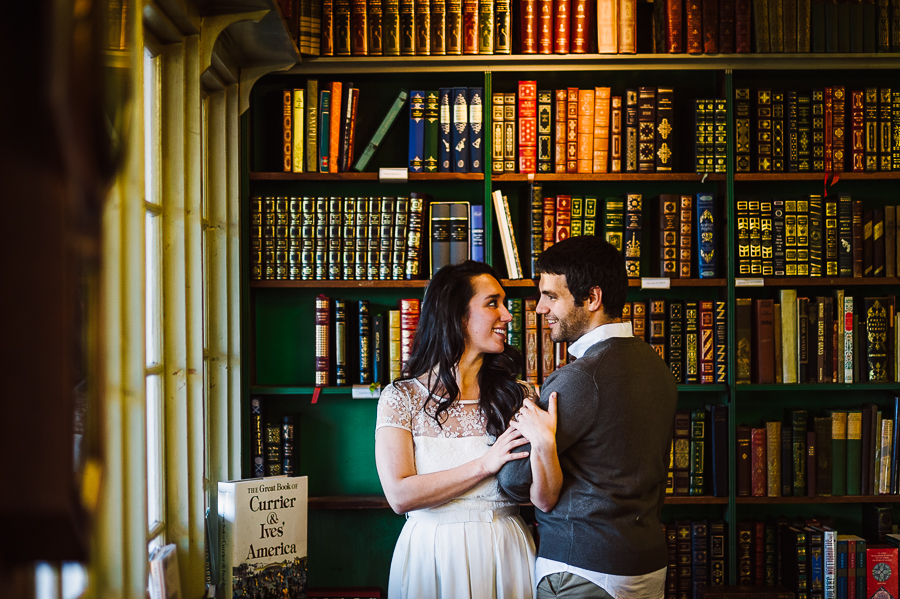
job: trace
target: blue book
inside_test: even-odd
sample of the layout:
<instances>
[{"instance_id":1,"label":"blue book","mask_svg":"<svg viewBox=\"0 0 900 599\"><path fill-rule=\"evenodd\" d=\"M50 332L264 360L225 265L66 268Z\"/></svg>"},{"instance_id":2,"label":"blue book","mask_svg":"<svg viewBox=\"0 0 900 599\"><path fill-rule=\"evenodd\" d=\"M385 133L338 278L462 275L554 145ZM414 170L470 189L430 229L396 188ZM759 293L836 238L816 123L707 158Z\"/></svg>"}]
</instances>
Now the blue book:
<instances>
[{"instance_id":1,"label":"blue book","mask_svg":"<svg viewBox=\"0 0 900 599\"><path fill-rule=\"evenodd\" d=\"M483 138L483 88L479 87L470 87L468 97L469 127L470 149L468 167L468 172L473 173L484 173L483 147L484 143Z\"/></svg>"},{"instance_id":2,"label":"blue book","mask_svg":"<svg viewBox=\"0 0 900 599\"><path fill-rule=\"evenodd\" d=\"M452 121L451 102L452 88L440 88L439 95L439 172L453 172L453 168L451 162L451 129Z\"/></svg>"},{"instance_id":3,"label":"blue book","mask_svg":"<svg viewBox=\"0 0 900 599\"><path fill-rule=\"evenodd\" d=\"M714 194L708 193L698 193L696 197L697 222L697 232L698 268L699 278L716 278L717 272L716 241L716 225Z\"/></svg>"},{"instance_id":4,"label":"blue book","mask_svg":"<svg viewBox=\"0 0 900 599\"><path fill-rule=\"evenodd\" d=\"M484 262L484 207L480 205L471 205L471 260Z\"/></svg>"},{"instance_id":5,"label":"blue book","mask_svg":"<svg viewBox=\"0 0 900 599\"><path fill-rule=\"evenodd\" d=\"M469 153L468 142L469 127L468 122L468 88L453 88L452 95L452 152L451 159L453 163L452 172L463 173L468 172L468 157Z\"/></svg>"},{"instance_id":6,"label":"blue book","mask_svg":"<svg viewBox=\"0 0 900 599\"><path fill-rule=\"evenodd\" d=\"M329 172L330 140L330 96L331 92L328 90L321 90L320 95L318 132L319 138L319 172L325 173Z\"/></svg>"},{"instance_id":7,"label":"blue book","mask_svg":"<svg viewBox=\"0 0 900 599\"><path fill-rule=\"evenodd\" d=\"M410 92L410 116L409 139L409 172L414 173L419 173L424 172L424 145L425 123L424 115L425 111L425 92L420 90L414 90Z\"/></svg>"},{"instance_id":8,"label":"blue book","mask_svg":"<svg viewBox=\"0 0 900 599\"><path fill-rule=\"evenodd\" d=\"M384 353L387 349L385 337L384 318L382 314L377 314L371 319L373 320L371 341L372 359L372 375L374 382L380 383L383 388L387 383L383 376L385 357Z\"/></svg>"},{"instance_id":9,"label":"blue book","mask_svg":"<svg viewBox=\"0 0 900 599\"><path fill-rule=\"evenodd\" d=\"M848 537L844 535L838 535L836 542L836 590L835 597L839 599L853 599L848 596L848 576L853 575L849 571L848 567L849 561L848 550Z\"/></svg>"}]
</instances>

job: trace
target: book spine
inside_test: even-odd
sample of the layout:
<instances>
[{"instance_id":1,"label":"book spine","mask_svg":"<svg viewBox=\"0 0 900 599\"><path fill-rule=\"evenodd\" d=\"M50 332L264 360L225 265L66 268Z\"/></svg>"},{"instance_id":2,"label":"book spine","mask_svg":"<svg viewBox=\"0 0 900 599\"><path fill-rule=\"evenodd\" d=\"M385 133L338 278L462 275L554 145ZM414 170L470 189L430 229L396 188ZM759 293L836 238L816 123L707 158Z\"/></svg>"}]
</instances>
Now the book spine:
<instances>
[{"instance_id":1,"label":"book spine","mask_svg":"<svg viewBox=\"0 0 900 599\"><path fill-rule=\"evenodd\" d=\"M494 45L493 54L510 54L512 47L512 14L513 16L512 4L513 0L496 0L495 7L495 12L493 24L494 29L493 38ZM532 15L533 13L533 1L532 3Z\"/></svg>"},{"instance_id":2,"label":"book spine","mask_svg":"<svg viewBox=\"0 0 900 599\"><path fill-rule=\"evenodd\" d=\"M614 54L618 52L618 6L619 4L617 0L598 0L597 6L598 53L602 54Z\"/></svg>"},{"instance_id":3,"label":"book spine","mask_svg":"<svg viewBox=\"0 0 900 599\"><path fill-rule=\"evenodd\" d=\"M463 52L463 17L462 0L447 0L446 7L446 53L449 55L461 55Z\"/></svg>"},{"instance_id":4,"label":"book spine","mask_svg":"<svg viewBox=\"0 0 900 599\"><path fill-rule=\"evenodd\" d=\"M622 154L623 152L623 121L622 96L611 96L610 124L610 172L622 172L623 168Z\"/></svg>"},{"instance_id":5,"label":"book spine","mask_svg":"<svg viewBox=\"0 0 900 599\"><path fill-rule=\"evenodd\" d=\"M251 411L250 415L251 445L251 476L255 478L265 477L265 425L264 410L262 399L258 397L251 397L250 402Z\"/></svg>"},{"instance_id":6,"label":"book spine","mask_svg":"<svg viewBox=\"0 0 900 599\"><path fill-rule=\"evenodd\" d=\"M293 104L293 96L290 89L283 90L283 107L282 136L283 172L292 172L293 127L292 126Z\"/></svg>"},{"instance_id":7,"label":"book spine","mask_svg":"<svg viewBox=\"0 0 900 599\"><path fill-rule=\"evenodd\" d=\"M467 172L472 173L484 173L484 162L483 158L484 150L483 116L483 88L479 87L473 87L468 89L468 134L470 142L469 157Z\"/></svg>"},{"instance_id":8,"label":"book spine","mask_svg":"<svg viewBox=\"0 0 900 599\"><path fill-rule=\"evenodd\" d=\"M629 88L626 92L625 123L625 172L638 172L638 90Z\"/></svg>"},{"instance_id":9,"label":"book spine","mask_svg":"<svg viewBox=\"0 0 900 599\"><path fill-rule=\"evenodd\" d=\"M383 15L382 0L368 0L367 5L367 50L369 56L380 56L384 54L383 41L383 28L382 21Z\"/></svg>"},{"instance_id":10,"label":"book spine","mask_svg":"<svg viewBox=\"0 0 900 599\"><path fill-rule=\"evenodd\" d=\"M491 138L491 172L495 175L504 173L504 93L493 93L491 100L491 116L492 114L491 129L492 133Z\"/></svg>"},{"instance_id":11,"label":"book spine","mask_svg":"<svg viewBox=\"0 0 900 599\"><path fill-rule=\"evenodd\" d=\"M471 226L470 230L471 236L470 242L471 252L471 260L484 262L484 207L476 204L471 207Z\"/></svg>"},{"instance_id":12,"label":"book spine","mask_svg":"<svg viewBox=\"0 0 900 599\"><path fill-rule=\"evenodd\" d=\"M479 50L479 8L480 0L462 0L462 54L478 54Z\"/></svg>"},{"instance_id":13,"label":"book spine","mask_svg":"<svg viewBox=\"0 0 900 599\"><path fill-rule=\"evenodd\" d=\"M714 54L719 52L719 42L718 38L719 30L719 4L714 0L702 0L702 28L703 52Z\"/></svg>"},{"instance_id":14,"label":"book spine","mask_svg":"<svg viewBox=\"0 0 900 599\"><path fill-rule=\"evenodd\" d=\"M342 252L343 248L342 225L342 203L340 198L329 198L328 205L327 278L330 280L338 280L342 278Z\"/></svg>"},{"instance_id":15,"label":"book spine","mask_svg":"<svg viewBox=\"0 0 900 599\"><path fill-rule=\"evenodd\" d=\"M450 264L457 264L469 259L469 206L468 202L452 202L450 206Z\"/></svg>"},{"instance_id":16,"label":"book spine","mask_svg":"<svg viewBox=\"0 0 900 599\"><path fill-rule=\"evenodd\" d=\"M381 201L381 215L376 215L379 219L378 228L370 232L370 241L374 233L377 237L376 242L378 250L377 275L378 280L391 280L394 271L392 259L393 255L394 227L394 221L397 202L396 197L383 197Z\"/></svg>"},{"instance_id":17,"label":"book spine","mask_svg":"<svg viewBox=\"0 0 900 599\"><path fill-rule=\"evenodd\" d=\"M357 250L355 230L356 218L355 210L356 202L354 198L344 198L343 203L341 235L341 250L342 278L345 280L354 280L356 272Z\"/></svg>"},{"instance_id":18,"label":"book spine","mask_svg":"<svg viewBox=\"0 0 900 599\"><path fill-rule=\"evenodd\" d=\"M400 4L399 0L383 0L382 30L383 32L383 55L388 56L399 56L401 53L401 37Z\"/></svg>"},{"instance_id":19,"label":"book spine","mask_svg":"<svg viewBox=\"0 0 900 599\"><path fill-rule=\"evenodd\" d=\"M554 25L554 20L553 16L554 10L554 0L537 0L538 4L538 54L553 54Z\"/></svg>"},{"instance_id":20,"label":"book spine","mask_svg":"<svg viewBox=\"0 0 900 599\"><path fill-rule=\"evenodd\" d=\"M352 123L353 115L353 90L352 83L348 83L344 87L342 103L342 110L340 126L341 133L338 151L338 172L346 172L349 168L349 164L348 160L352 159L351 140Z\"/></svg>"},{"instance_id":21,"label":"book spine","mask_svg":"<svg viewBox=\"0 0 900 599\"><path fill-rule=\"evenodd\" d=\"M687 54L703 54L703 29L702 0L687 0L685 4L686 40Z\"/></svg>"},{"instance_id":22,"label":"book spine","mask_svg":"<svg viewBox=\"0 0 900 599\"><path fill-rule=\"evenodd\" d=\"M572 0L553 0L554 14L554 21L553 52L557 54L569 54L570 28L570 18L571 4Z\"/></svg>"},{"instance_id":23,"label":"book spine","mask_svg":"<svg viewBox=\"0 0 900 599\"><path fill-rule=\"evenodd\" d=\"M552 154L553 142L553 124L552 120L553 98L553 92L546 90L539 90L537 96L538 100L537 105L537 172L546 173L553 172L553 158Z\"/></svg>"},{"instance_id":24,"label":"book spine","mask_svg":"<svg viewBox=\"0 0 900 599\"><path fill-rule=\"evenodd\" d=\"M610 87L596 87L594 91L593 125L592 130L593 137L592 142L592 154L591 173L606 173L609 169L610 110Z\"/></svg>"},{"instance_id":25,"label":"book spine","mask_svg":"<svg viewBox=\"0 0 900 599\"><path fill-rule=\"evenodd\" d=\"M416 4L415 0L399 0L398 6L399 18L399 55L411 56L416 54Z\"/></svg>"},{"instance_id":26,"label":"book spine","mask_svg":"<svg viewBox=\"0 0 900 599\"><path fill-rule=\"evenodd\" d=\"M350 15L350 50L352 55L357 56L365 56L369 54L368 41L368 37L369 29L367 21L367 0L352 0Z\"/></svg>"},{"instance_id":27,"label":"book spine","mask_svg":"<svg viewBox=\"0 0 900 599\"><path fill-rule=\"evenodd\" d=\"M395 202L395 212L393 222L393 241L390 261L391 267L391 279L396 280L403 280L405 276L405 268L408 255L407 250L407 237L409 229L409 210L410 198L398 197Z\"/></svg>"},{"instance_id":28,"label":"book spine","mask_svg":"<svg viewBox=\"0 0 900 599\"><path fill-rule=\"evenodd\" d=\"M752 431L750 427L741 425L735 429L736 449L737 460L736 469L737 473L736 482L736 492L738 496L752 496Z\"/></svg>"},{"instance_id":29,"label":"book spine","mask_svg":"<svg viewBox=\"0 0 900 599\"><path fill-rule=\"evenodd\" d=\"M387 339L384 324L384 316L380 314L375 314L372 320L372 370L374 382L384 384L385 380L384 364L386 360Z\"/></svg>"},{"instance_id":30,"label":"book spine","mask_svg":"<svg viewBox=\"0 0 900 599\"><path fill-rule=\"evenodd\" d=\"M411 354L416 330L419 322L420 306L420 299L400 299L400 323L401 341L400 364L401 371L405 370L406 366Z\"/></svg>"},{"instance_id":31,"label":"book spine","mask_svg":"<svg viewBox=\"0 0 900 599\"><path fill-rule=\"evenodd\" d=\"M673 172L676 161L675 147L672 142L677 134L674 116L674 89L661 87L656 89L655 138L654 142L655 158L655 171L660 172Z\"/></svg>"},{"instance_id":32,"label":"book spine","mask_svg":"<svg viewBox=\"0 0 900 599\"><path fill-rule=\"evenodd\" d=\"M318 81L314 79L308 79L306 89L306 104L307 108L305 117L306 121L306 168L307 172L319 172L319 167L318 137L319 125L318 111L320 109L318 104L319 100Z\"/></svg>"},{"instance_id":33,"label":"book spine","mask_svg":"<svg viewBox=\"0 0 900 599\"><path fill-rule=\"evenodd\" d=\"M781 471L782 467L781 456L781 422L774 421L766 423L765 435L766 439L766 461L767 465L766 474L766 496L773 497L781 497Z\"/></svg>"},{"instance_id":34,"label":"book spine","mask_svg":"<svg viewBox=\"0 0 900 599\"><path fill-rule=\"evenodd\" d=\"M315 308L315 380L316 386L328 386L330 378L330 347L329 343L330 335L330 299L323 294L316 297Z\"/></svg>"},{"instance_id":35,"label":"book spine","mask_svg":"<svg viewBox=\"0 0 900 599\"><path fill-rule=\"evenodd\" d=\"M716 212L714 195L707 193L697 193L695 202L697 213L696 223L697 235L698 277L702 279L707 278L716 278L718 261L716 251L717 242L716 235Z\"/></svg>"},{"instance_id":36,"label":"book spine","mask_svg":"<svg viewBox=\"0 0 900 599\"><path fill-rule=\"evenodd\" d=\"M419 279L423 271L422 266L422 244L424 221L427 199L427 194L411 193L410 200L409 221L407 243L407 256L405 272L406 279L411 280Z\"/></svg>"},{"instance_id":37,"label":"book spine","mask_svg":"<svg viewBox=\"0 0 900 599\"><path fill-rule=\"evenodd\" d=\"M453 114L451 110L451 98L453 97L452 88L440 88L439 93L439 172L454 172L454 165L451 161L452 156L451 143L451 131L453 120Z\"/></svg>"},{"instance_id":38,"label":"book spine","mask_svg":"<svg viewBox=\"0 0 900 599\"><path fill-rule=\"evenodd\" d=\"M395 380L402 374L402 339L401 316L400 310L389 310L388 315L387 338L387 364L388 380Z\"/></svg>"},{"instance_id":39,"label":"book spine","mask_svg":"<svg viewBox=\"0 0 900 599\"><path fill-rule=\"evenodd\" d=\"M666 346L666 360L675 379L676 383L680 384L684 382L684 302L679 300L670 300L668 303L668 342Z\"/></svg>"},{"instance_id":40,"label":"book spine","mask_svg":"<svg viewBox=\"0 0 900 599\"><path fill-rule=\"evenodd\" d=\"M450 264L450 204L443 202L432 202L430 206L431 269L430 270L432 276L443 266Z\"/></svg>"},{"instance_id":41,"label":"book spine","mask_svg":"<svg viewBox=\"0 0 900 599\"><path fill-rule=\"evenodd\" d=\"M757 497L764 497L767 493L767 485L766 472L767 467L766 428L751 428L751 495Z\"/></svg>"},{"instance_id":42,"label":"book spine","mask_svg":"<svg viewBox=\"0 0 900 599\"><path fill-rule=\"evenodd\" d=\"M464 173L468 170L469 155L468 99L468 88L461 87L452 89L452 145L451 150L452 172Z\"/></svg>"},{"instance_id":43,"label":"book spine","mask_svg":"<svg viewBox=\"0 0 900 599\"><path fill-rule=\"evenodd\" d=\"M656 95L656 88L650 87L640 87L638 101L638 123L639 127L638 134L638 172L654 172L656 165L655 157L656 151L656 138L655 133L657 100Z\"/></svg>"},{"instance_id":44,"label":"book spine","mask_svg":"<svg viewBox=\"0 0 900 599\"><path fill-rule=\"evenodd\" d=\"M446 5L444 0L431 0L430 5L430 51L431 55L447 55L447 39L446 35L447 25L447 20Z\"/></svg>"},{"instance_id":45,"label":"book spine","mask_svg":"<svg viewBox=\"0 0 900 599\"><path fill-rule=\"evenodd\" d=\"M493 54L494 46L494 0L479 0L478 31L478 54Z\"/></svg>"},{"instance_id":46,"label":"book spine","mask_svg":"<svg viewBox=\"0 0 900 599\"><path fill-rule=\"evenodd\" d=\"M536 307L537 301L533 299L524 299L524 347L525 369L525 379L530 383L537 384L539 379L538 357L539 355L539 338L538 316L536 312Z\"/></svg>"},{"instance_id":47,"label":"book spine","mask_svg":"<svg viewBox=\"0 0 900 599\"><path fill-rule=\"evenodd\" d=\"M699 354L698 358L699 366L700 384L709 384L713 383L715 378L714 363L714 303L711 301L699 301Z\"/></svg>"},{"instance_id":48,"label":"book spine","mask_svg":"<svg viewBox=\"0 0 900 599\"><path fill-rule=\"evenodd\" d=\"M440 94L438 90L428 90L425 96L424 121L423 154L423 172L434 173L438 172L438 134L440 110Z\"/></svg>"},{"instance_id":49,"label":"book spine","mask_svg":"<svg viewBox=\"0 0 900 599\"><path fill-rule=\"evenodd\" d=\"M588 38L589 26L588 19L589 13L587 0L573 0L571 7L571 36L570 51L575 54L582 54L587 53L589 42Z\"/></svg>"},{"instance_id":50,"label":"book spine","mask_svg":"<svg viewBox=\"0 0 900 599\"><path fill-rule=\"evenodd\" d=\"M421 173L424 169L424 163L425 111L426 100L424 91L414 90L410 92L409 115L409 154L408 170L412 173Z\"/></svg>"},{"instance_id":51,"label":"book spine","mask_svg":"<svg viewBox=\"0 0 900 599\"><path fill-rule=\"evenodd\" d=\"M593 157L593 143L595 96L595 89L579 89L577 104L577 148L576 152L577 160L576 173L588 174L592 173Z\"/></svg>"},{"instance_id":52,"label":"book spine","mask_svg":"<svg viewBox=\"0 0 900 599\"><path fill-rule=\"evenodd\" d=\"M641 247L643 222L642 215L642 196L638 194L628 194L625 201L624 248L626 271L627 278L640 278Z\"/></svg>"},{"instance_id":53,"label":"book spine","mask_svg":"<svg viewBox=\"0 0 900 599\"><path fill-rule=\"evenodd\" d=\"M537 81L518 81L518 111L519 173L535 173L537 169Z\"/></svg>"},{"instance_id":54,"label":"book spine","mask_svg":"<svg viewBox=\"0 0 900 599\"><path fill-rule=\"evenodd\" d=\"M722 301L715 301L715 317L714 321L715 329L715 383L723 383L727 381L728 348L727 331L728 326L727 321L727 315L726 302Z\"/></svg>"},{"instance_id":55,"label":"book spine","mask_svg":"<svg viewBox=\"0 0 900 599\"><path fill-rule=\"evenodd\" d=\"M371 384L373 379L372 359L371 314L368 300L359 300L358 305L358 313L359 317L358 321L359 381L360 384Z\"/></svg>"},{"instance_id":56,"label":"book spine","mask_svg":"<svg viewBox=\"0 0 900 599\"><path fill-rule=\"evenodd\" d=\"M516 348L520 353L524 351L523 327L524 325L524 310L523 301L518 298L506 298L506 308L510 314L511 318L507 326L507 344Z\"/></svg>"},{"instance_id":57,"label":"book spine","mask_svg":"<svg viewBox=\"0 0 900 599\"><path fill-rule=\"evenodd\" d=\"M347 311L346 301L342 299L337 299L334 301L335 353L335 377L336 385L343 386L348 384L347 367Z\"/></svg>"},{"instance_id":58,"label":"book spine","mask_svg":"<svg viewBox=\"0 0 900 599\"><path fill-rule=\"evenodd\" d=\"M306 161L304 155L305 142L304 135L304 127L306 118L305 113L305 89L293 89L292 92L293 99L292 104L292 114L291 118L292 126L291 138L292 142L292 172L303 173Z\"/></svg>"},{"instance_id":59,"label":"book spine","mask_svg":"<svg viewBox=\"0 0 900 599\"><path fill-rule=\"evenodd\" d=\"M317 171L329 173L330 165L331 99L331 91L326 89L321 91L320 98L319 113L319 139L320 141L318 153L320 162Z\"/></svg>"},{"instance_id":60,"label":"book spine","mask_svg":"<svg viewBox=\"0 0 900 599\"><path fill-rule=\"evenodd\" d=\"M688 384L697 384L700 382L699 377L699 357L700 353L699 340L699 316L698 303L695 301L688 301L685 305L685 345L686 349L685 360L685 373L686 371L685 382Z\"/></svg>"},{"instance_id":61,"label":"book spine","mask_svg":"<svg viewBox=\"0 0 900 599\"><path fill-rule=\"evenodd\" d=\"M504 171L512 173L517 172L517 122L516 115L518 103L516 93L508 93L504 95L503 149Z\"/></svg>"},{"instance_id":62,"label":"book spine","mask_svg":"<svg viewBox=\"0 0 900 599\"><path fill-rule=\"evenodd\" d=\"M518 2L519 24L519 52L522 54L536 54L538 49L537 43L538 37L538 0L521 0Z\"/></svg>"},{"instance_id":63,"label":"book spine","mask_svg":"<svg viewBox=\"0 0 900 599\"><path fill-rule=\"evenodd\" d=\"M334 56L351 56L351 11L350 0L334 0L333 5L333 18Z\"/></svg>"},{"instance_id":64,"label":"book spine","mask_svg":"<svg viewBox=\"0 0 900 599\"><path fill-rule=\"evenodd\" d=\"M431 19L431 0L414 0L415 4L415 20L414 24L415 42L415 55L427 56L432 54L431 45L431 36L432 32Z\"/></svg>"},{"instance_id":65,"label":"book spine","mask_svg":"<svg viewBox=\"0 0 900 599\"><path fill-rule=\"evenodd\" d=\"M320 56L334 56L334 29L335 9L333 0L323 0L321 5L322 7L322 25L320 41Z\"/></svg>"}]
</instances>

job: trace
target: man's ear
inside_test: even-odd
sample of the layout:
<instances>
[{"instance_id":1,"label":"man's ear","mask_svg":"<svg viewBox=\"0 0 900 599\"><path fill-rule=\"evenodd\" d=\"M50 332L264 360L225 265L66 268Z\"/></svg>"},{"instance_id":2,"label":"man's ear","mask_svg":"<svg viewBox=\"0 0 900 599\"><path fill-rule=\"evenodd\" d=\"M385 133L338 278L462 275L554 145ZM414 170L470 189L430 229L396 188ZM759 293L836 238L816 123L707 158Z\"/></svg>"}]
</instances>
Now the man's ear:
<instances>
[{"instance_id":1,"label":"man's ear","mask_svg":"<svg viewBox=\"0 0 900 599\"><path fill-rule=\"evenodd\" d=\"M603 310L602 303L602 291L600 287L597 286L590 288L587 300L588 309L593 312Z\"/></svg>"}]
</instances>

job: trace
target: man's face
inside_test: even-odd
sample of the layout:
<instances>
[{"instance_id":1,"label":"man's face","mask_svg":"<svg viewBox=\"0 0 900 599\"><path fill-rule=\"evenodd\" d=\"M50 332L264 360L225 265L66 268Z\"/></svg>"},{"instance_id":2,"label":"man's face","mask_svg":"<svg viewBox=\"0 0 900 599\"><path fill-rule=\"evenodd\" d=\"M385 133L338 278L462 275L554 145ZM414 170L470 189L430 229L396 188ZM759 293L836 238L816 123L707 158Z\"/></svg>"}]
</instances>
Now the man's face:
<instances>
[{"instance_id":1,"label":"man's face","mask_svg":"<svg viewBox=\"0 0 900 599\"><path fill-rule=\"evenodd\" d=\"M553 342L574 342L587 332L591 315L585 302L580 307L575 305L574 298L568 288L565 275L544 274L540 276L539 287L541 296L536 308L536 312L543 315L550 328L550 335Z\"/></svg>"}]
</instances>

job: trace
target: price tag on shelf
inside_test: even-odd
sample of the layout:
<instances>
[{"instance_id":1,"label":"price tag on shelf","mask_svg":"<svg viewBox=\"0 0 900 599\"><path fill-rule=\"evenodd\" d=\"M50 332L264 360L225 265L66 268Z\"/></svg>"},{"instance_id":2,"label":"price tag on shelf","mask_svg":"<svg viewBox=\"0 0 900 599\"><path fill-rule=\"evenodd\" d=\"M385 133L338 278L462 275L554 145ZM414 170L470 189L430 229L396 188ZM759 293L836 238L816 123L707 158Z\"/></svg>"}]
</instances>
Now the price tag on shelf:
<instances>
[{"instance_id":1,"label":"price tag on shelf","mask_svg":"<svg viewBox=\"0 0 900 599\"><path fill-rule=\"evenodd\" d=\"M735 287L764 287L764 278L735 278Z\"/></svg>"},{"instance_id":2,"label":"price tag on shelf","mask_svg":"<svg viewBox=\"0 0 900 599\"><path fill-rule=\"evenodd\" d=\"M641 280L641 289L670 289L670 278L665 277L655 278L643 277Z\"/></svg>"},{"instance_id":3,"label":"price tag on shelf","mask_svg":"<svg viewBox=\"0 0 900 599\"><path fill-rule=\"evenodd\" d=\"M352 398L372 398L377 399L380 397L381 389L380 385L376 384L371 385L363 384L357 384L352 386Z\"/></svg>"},{"instance_id":4,"label":"price tag on shelf","mask_svg":"<svg viewBox=\"0 0 900 599\"><path fill-rule=\"evenodd\" d=\"M379 181L386 183L404 183L408 182L408 168L385 168L383 167L379 169Z\"/></svg>"}]
</instances>

